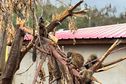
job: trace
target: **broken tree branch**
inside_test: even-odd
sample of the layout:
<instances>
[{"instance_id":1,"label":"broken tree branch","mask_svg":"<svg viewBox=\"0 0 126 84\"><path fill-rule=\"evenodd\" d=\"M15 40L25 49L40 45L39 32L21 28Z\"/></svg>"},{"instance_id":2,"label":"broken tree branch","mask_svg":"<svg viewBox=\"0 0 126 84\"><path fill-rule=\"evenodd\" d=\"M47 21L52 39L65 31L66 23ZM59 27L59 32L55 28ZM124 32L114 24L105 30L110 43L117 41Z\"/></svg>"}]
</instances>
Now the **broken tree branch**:
<instances>
[{"instance_id":1,"label":"broken tree branch","mask_svg":"<svg viewBox=\"0 0 126 84\"><path fill-rule=\"evenodd\" d=\"M49 32L53 31L54 28L60 24L58 23L60 23L69 16L71 16L74 9L76 9L82 2L83 4L83 0L80 1L72 7L71 7L67 10L64 11L62 16L59 18L53 21L48 25L46 29L47 29L47 32Z\"/></svg>"},{"instance_id":2,"label":"broken tree branch","mask_svg":"<svg viewBox=\"0 0 126 84\"><path fill-rule=\"evenodd\" d=\"M33 66L34 62L24 71L16 74L16 75L20 75L25 73L26 72Z\"/></svg>"},{"instance_id":3,"label":"broken tree branch","mask_svg":"<svg viewBox=\"0 0 126 84\"><path fill-rule=\"evenodd\" d=\"M57 21L53 21L48 25L46 29L47 29L47 32L51 32L59 23L60 22L61 22L70 15L72 14L70 13L65 13L67 14L63 17L59 19L61 20ZM33 44L30 44L29 47L22 51L22 58L33 46ZM33 35L33 33L32 29L30 29L26 27L21 27L22 30ZM79 2L74 6L69 9L69 11L72 11L84 1L82 0ZM67 9L67 11L68 11L68 10Z\"/></svg>"},{"instance_id":4,"label":"broken tree branch","mask_svg":"<svg viewBox=\"0 0 126 84\"><path fill-rule=\"evenodd\" d=\"M20 29L21 29L25 32L30 34L33 35L33 29L28 27L20 27Z\"/></svg>"}]
</instances>

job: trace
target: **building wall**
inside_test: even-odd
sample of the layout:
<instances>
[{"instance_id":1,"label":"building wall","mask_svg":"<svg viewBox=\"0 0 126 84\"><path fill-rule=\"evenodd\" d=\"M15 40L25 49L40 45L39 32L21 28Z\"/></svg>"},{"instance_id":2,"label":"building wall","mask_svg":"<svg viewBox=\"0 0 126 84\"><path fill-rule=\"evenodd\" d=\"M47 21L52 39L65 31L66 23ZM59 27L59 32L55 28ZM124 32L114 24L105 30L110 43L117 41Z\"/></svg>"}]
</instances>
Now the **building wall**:
<instances>
[{"instance_id":1,"label":"building wall","mask_svg":"<svg viewBox=\"0 0 126 84\"><path fill-rule=\"evenodd\" d=\"M96 78L102 82L102 84L126 84L125 81L126 83L126 72L125 68L126 64L126 61L122 61L124 62L118 63L116 67L110 70L103 72L99 72L101 73L94 74ZM37 63L35 62L28 71L20 75L17 75L17 73L19 73L23 72L28 69L29 66L33 63L32 60L32 54L30 53L28 53L24 58L21 63L21 67L20 68L17 72L14 78L13 84L22 84L20 83L27 84L32 84L35 74L36 68ZM79 52L84 55L85 60L87 60L88 56L91 54L95 54L99 56L99 57L103 55L105 52L110 46L111 45L78 45L72 46L74 45L65 45L64 48L65 48L65 52L67 52L71 50L75 50ZM105 62L109 62L120 58L126 56L126 49L124 50L122 50L118 52L116 52L110 55L105 61ZM118 47L124 46L122 45Z\"/></svg>"},{"instance_id":2,"label":"building wall","mask_svg":"<svg viewBox=\"0 0 126 84\"><path fill-rule=\"evenodd\" d=\"M126 61L124 61L119 63L115 66L117 67L112 68L112 69L107 71L94 74L94 76L104 84L126 84ZM84 57L85 61L86 61L88 57L92 54L94 54L98 55L98 57L102 56L111 45L95 45L91 44L93 45L89 44L91 45L74 45L76 46L71 45L67 45L65 46L64 44L65 52L71 51L69 50L74 50L80 52ZM125 56L126 58L126 49L119 51L114 53L110 55L109 56L105 61L105 63L110 62L114 60L116 60L120 58ZM122 47L125 45L121 45L116 48Z\"/></svg>"},{"instance_id":3,"label":"building wall","mask_svg":"<svg viewBox=\"0 0 126 84\"><path fill-rule=\"evenodd\" d=\"M37 66L37 63L35 62L35 63L32 62L32 53L29 52L29 53L26 54L21 63L20 68L16 73L14 77L13 84L32 84L34 77L35 76L36 66ZM22 73L21 75L20 73ZM33 65L32 64L33 64ZM31 65L32 65L32 66ZM31 67L30 66L31 66ZM30 68L29 67L30 67ZM28 68L29 68L29 69ZM28 70L27 70L28 69ZM27 70L27 71L26 71Z\"/></svg>"}]
</instances>

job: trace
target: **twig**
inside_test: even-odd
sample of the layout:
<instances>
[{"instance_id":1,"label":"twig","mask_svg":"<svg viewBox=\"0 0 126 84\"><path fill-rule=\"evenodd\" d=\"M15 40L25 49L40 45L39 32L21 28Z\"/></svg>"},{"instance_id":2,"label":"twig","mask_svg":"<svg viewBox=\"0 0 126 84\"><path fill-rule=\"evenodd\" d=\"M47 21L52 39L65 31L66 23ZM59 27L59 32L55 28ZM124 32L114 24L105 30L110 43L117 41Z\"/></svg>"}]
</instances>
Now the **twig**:
<instances>
[{"instance_id":1,"label":"twig","mask_svg":"<svg viewBox=\"0 0 126 84\"><path fill-rule=\"evenodd\" d=\"M61 78L59 77L57 78L56 78L49 83L50 84L51 84L57 80Z\"/></svg>"},{"instance_id":2,"label":"twig","mask_svg":"<svg viewBox=\"0 0 126 84\"><path fill-rule=\"evenodd\" d=\"M126 49L126 47L123 47L112 51L111 54L121 50ZM113 61L117 63L122 61L125 60L126 57L119 59L115 61ZM98 60L99 59L94 59L96 60L93 60L85 64L84 65L84 66L94 62ZM110 63L104 64L103 67L110 66L108 65L113 65L113 62L112 62ZM115 64L116 63L114 63L114 64Z\"/></svg>"},{"instance_id":3,"label":"twig","mask_svg":"<svg viewBox=\"0 0 126 84\"><path fill-rule=\"evenodd\" d=\"M58 53L54 47L50 45L50 48L52 52L54 57L62 64L66 67L69 67L71 70L73 75L77 77L80 77L79 73L76 69L72 68L72 64L68 65L69 64L65 61L67 60L63 60L65 59Z\"/></svg>"},{"instance_id":4,"label":"twig","mask_svg":"<svg viewBox=\"0 0 126 84\"><path fill-rule=\"evenodd\" d=\"M67 7L69 6L61 0L56 0L58 1L62 4L66 6Z\"/></svg>"},{"instance_id":5,"label":"twig","mask_svg":"<svg viewBox=\"0 0 126 84\"><path fill-rule=\"evenodd\" d=\"M78 7L82 2L83 4L83 0L80 0L79 2L72 7L70 7L67 11L66 9L63 13L63 16L62 16L57 20L51 22L47 27L47 29L48 33L52 31L53 31L53 30L58 24L59 26L59 22L60 23L69 16L73 15L72 14L72 11Z\"/></svg>"},{"instance_id":6,"label":"twig","mask_svg":"<svg viewBox=\"0 0 126 84\"><path fill-rule=\"evenodd\" d=\"M35 74L34 80L33 80L32 84L35 84L40 70L41 70L42 65L41 61L42 62L41 60L39 63L39 65Z\"/></svg>"},{"instance_id":7,"label":"twig","mask_svg":"<svg viewBox=\"0 0 126 84\"><path fill-rule=\"evenodd\" d=\"M96 72L101 72L106 71L115 67L117 66L110 66L108 67L103 67L97 70Z\"/></svg>"},{"instance_id":8,"label":"twig","mask_svg":"<svg viewBox=\"0 0 126 84\"><path fill-rule=\"evenodd\" d=\"M31 68L34 63L34 61L26 70L20 73L15 74L18 75L20 75L25 73L26 72Z\"/></svg>"},{"instance_id":9,"label":"twig","mask_svg":"<svg viewBox=\"0 0 126 84\"><path fill-rule=\"evenodd\" d=\"M30 42L26 47L27 48L21 49L20 53L21 53L20 59L21 58L20 60L22 60L25 55L33 46L33 41L34 39L31 41ZM37 42L37 39L36 40Z\"/></svg>"},{"instance_id":10,"label":"twig","mask_svg":"<svg viewBox=\"0 0 126 84\"><path fill-rule=\"evenodd\" d=\"M82 10L78 11L74 11L73 14L85 14L89 11L87 10Z\"/></svg>"},{"instance_id":11,"label":"twig","mask_svg":"<svg viewBox=\"0 0 126 84\"><path fill-rule=\"evenodd\" d=\"M115 50L110 53L114 53L124 49L126 49L126 45L125 47L122 47Z\"/></svg>"},{"instance_id":12,"label":"twig","mask_svg":"<svg viewBox=\"0 0 126 84\"><path fill-rule=\"evenodd\" d=\"M91 77L92 81L98 82L96 83L102 84L100 81L93 76L92 75L92 79Z\"/></svg>"},{"instance_id":13,"label":"twig","mask_svg":"<svg viewBox=\"0 0 126 84\"><path fill-rule=\"evenodd\" d=\"M102 57L101 56L100 62L103 62L108 55L114 50L116 46L120 44L120 42L121 42L118 38L113 44Z\"/></svg>"},{"instance_id":14,"label":"twig","mask_svg":"<svg viewBox=\"0 0 126 84\"><path fill-rule=\"evenodd\" d=\"M66 58L66 54L62 51L64 50L60 50L62 49L57 45L57 49L56 49L59 54L63 57Z\"/></svg>"},{"instance_id":15,"label":"twig","mask_svg":"<svg viewBox=\"0 0 126 84\"><path fill-rule=\"evenodd\" d=\"M126 57L122 58L121 58L117 60L103 65L103 67L106 67L120 62L124 60L126 60Z\"/></svg>"},{"instance_id":16,"label":"twig","mask_svg":"<svg viewBox=\"0 0 126 84\"><path fill-rule=\"evenodd\" d=\"M27 33L31 34L32 36L33 34L33 29L28 27L20 27L20 29Z\"/></svg>"},{"instance_id":17,"label":"twig","mask_svg":"<svg viewBox=\"0 0 126 84\"><path fill-rule=\"evenodd\" d=\"M120 41L121 42L118 38L112 45L105 53L95 65L93 65L90 69L95 72L99 67L100 65L108 56L115 48L118 44L119 46Z\"/></svg>"},{"instance_id":18,"label":"twig","mask_svg":"<svg viewBox=\"0 0 126 84\"><path fill-rule=\"evenodd\" d=\"M69 11L73 11L75 9L82 3L83 3L84 0L80 0L77 4L69 9Z\"/></svg>"},{"instance_id":19,"label":"twig","mask_svg":"<svg viewBox=\"0 0 126 84\"><path fill-rule=\"evenodd\" d=\"M96 60L93 60L89 62L88 62L85 64L83 65L85 66L94 62L98 60L99 59L94 59Z\"/></svg>"},{"instance_id":20,"label":"twig","mask_svg":"<svg viewBox=\"0 0 126 84\"><path fill-rule=\"evenodd\" d=\"M43 53L48 54L46 55L50 55L50 53L47 53L47 52L43 50L39 47L37 45L33 44L34 47L36 47L36 49Z\"/></svg>"}]
</instances>

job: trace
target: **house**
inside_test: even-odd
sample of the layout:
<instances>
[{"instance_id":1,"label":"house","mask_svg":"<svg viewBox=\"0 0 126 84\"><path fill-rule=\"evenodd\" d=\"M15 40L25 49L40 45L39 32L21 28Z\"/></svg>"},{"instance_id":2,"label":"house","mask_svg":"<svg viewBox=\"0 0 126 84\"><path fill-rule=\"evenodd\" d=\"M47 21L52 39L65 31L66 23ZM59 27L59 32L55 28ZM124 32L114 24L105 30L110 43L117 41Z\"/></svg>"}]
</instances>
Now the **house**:
<instances>
[{"instance_id":1,"label":"house","mask_svg":"<svg viewBox=\"0 0 126 84\"><path fill-rule=\"evenodd\" d=\"M117 52L117 50L111 54L109 56L105 61L106 64L106 62L110 62L112 61L120 58L125 56L126 58L126 23L124 24L119 24L102 26L85 28L78 29L77 31L73 33L69 30L59 31L56 32L56 36L59 40L58 43L60 46L64 46L65 51L66 53L71 50L75 50L81 53L84 57L85 61L86 61L88 57L92 54L96 54L98 57L102 56L111 45L117 39L121 39L122 41L122 43L115 49L123 47L123 49L119 51L119 49ZM36 61L32 66L32 53L28 52L27 54L28 55L24 57L21 63L20 69L15 73L13 84L22 84L20 83L27 84L32 84L32 82L34 78L37 64ZM107 71L94 74L96 75L94 76L104 84L125 84L126 80L126 72L125 68L126 64L126 61L124 61L122 62L117 64L117 66ZM27 35L26 37L25 35L25 40L29 40L33 38L29 35ZM31 66L29 70L26 72L22 74L17 74L23 72L29 68L29 66Z\"/></svg>"},{"instance_id":2,"label":"house","mask_svg":"<svg viewBox=\"0 0 126 84\"><path fill-rule=\"evenodd\" d=\"M120 58L125 56L126 58L126 23L124 24L119 24L111 25L101 26L85 28L78 29L75 33L73 33L69 30L59 31L56 33L56 37L59 38L59 45L64 46L65 53L71 50L75 50L83 54L85 61L91 54L95 54L99 57L102 56L116 39L121 39L122 41L122 42L116 49L123 47L122 48L124 49L120 50L121 51L116 50L111 54L109 56L105 61L105 63L108 62L112 62L110 61L116 60ZM126 80L126 61L122 61L124 62L118 63L116 67L110 70L103 72L94 74L103 84L125 84Z\"/></svg>"}]
</instances>

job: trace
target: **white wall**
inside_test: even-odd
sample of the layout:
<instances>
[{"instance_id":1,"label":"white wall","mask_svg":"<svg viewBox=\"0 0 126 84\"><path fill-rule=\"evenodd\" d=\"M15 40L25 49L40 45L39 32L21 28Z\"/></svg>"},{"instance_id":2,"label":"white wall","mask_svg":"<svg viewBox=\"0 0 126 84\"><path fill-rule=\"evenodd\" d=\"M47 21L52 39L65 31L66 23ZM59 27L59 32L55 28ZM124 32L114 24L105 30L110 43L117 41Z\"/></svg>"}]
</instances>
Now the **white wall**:
<instances>
[{"instance_id":1,"label":"white wall","mask_svg":"<svg viewBox=\"0 0 126 84\"><path fill-rule=\"evenodd\" d=\"M33 62L32 61L32 54L31 53L27 53L27 54L23 59L21 63L20 69L16 72L13 82L13 84L22 84L20 83L27 84L32 84L35 74L36 68L36 62L34 63L28 71L20 75L16 75L19 73L23 73L22 72L26 71Z\"/></svg>"}]
</instances>

